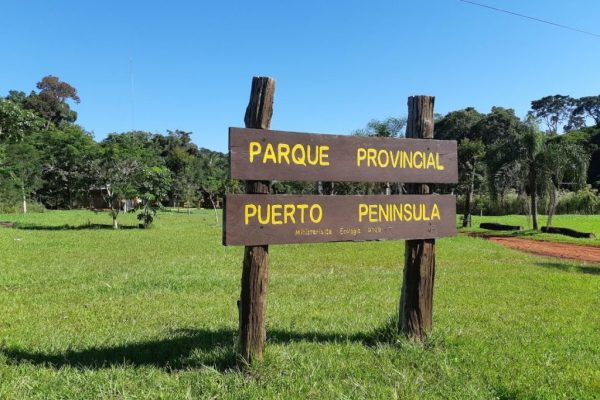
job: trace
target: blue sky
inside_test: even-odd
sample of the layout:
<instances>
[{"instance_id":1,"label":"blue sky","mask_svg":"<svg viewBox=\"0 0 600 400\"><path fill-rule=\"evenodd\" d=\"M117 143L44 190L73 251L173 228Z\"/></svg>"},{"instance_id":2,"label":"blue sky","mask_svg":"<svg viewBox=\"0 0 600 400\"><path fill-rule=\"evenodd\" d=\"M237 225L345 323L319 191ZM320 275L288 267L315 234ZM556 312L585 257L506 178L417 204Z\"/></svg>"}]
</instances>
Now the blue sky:
<instances>
[{"instance_id":1,"label":"blue sky","mask_svg":"<svg viewBox=\"0 0 600 400\"><path fill-rule=\"evenodd\" d=\"M409 95L426 94L436 96L435 111L442 114L471 105L486 113L494 105L514 108L519 116L525 116L531 100L558 93L577 97L600 94L600 38L562 29L452 0L388 1L78 1L4 1L1 12L3 31L0 68L0 96L15 88L29 93L43 76L53 74L77 88L82 102L73 108L79 113L78 122L99 140L109 133L136 129L159 133L177 129L192 131L196 145L227 152L227 127L242 126L252 75L273 76L277 81L272 129L344 134L365 126L369 120L406 115L406 100ZM518 12L600 34L597 22L600 15L600 1L594 0L479 0L485 4Z\"/></svg>"}]
</instances>

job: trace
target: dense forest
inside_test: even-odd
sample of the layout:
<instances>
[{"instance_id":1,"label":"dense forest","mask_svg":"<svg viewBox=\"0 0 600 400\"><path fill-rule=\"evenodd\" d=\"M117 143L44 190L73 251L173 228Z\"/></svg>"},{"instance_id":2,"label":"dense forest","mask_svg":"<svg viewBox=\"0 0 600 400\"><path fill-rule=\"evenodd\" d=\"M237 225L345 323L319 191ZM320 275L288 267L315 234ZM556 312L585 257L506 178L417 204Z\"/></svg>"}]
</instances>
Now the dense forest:
<instances>
[{"instance_id":1,"label":"dense forest","mask_svg":"<svg viewBox=\"0 0 600 400\"><path fill-rule=\"evenodd\" d=\"M241 184L228 178L228 159L226 154L199 147L191 141L191 132L175 130L162 134L138 131L109 134L98 142L76 122L78 114L72 109L80 100L74 87L54 76L45 76L37 85L37 90L28 94L14 89L0 99L0 212L25 212L33 210L84 208L109 209L116 228L118 214L123 210L138 210L140 221L149 225L157 208L166 205L178 207L220 207L225 193L240 192ZM458 140L460 183L453 186L437 186L436 191L457 193L464 226L469 225L471 212L490 214L528 213L533 216L533 227L537 229L537 212L549 213L549 225L554 213L600 213L600 96L574 98L564 95L552 95L531 102L531 109L525 119L520 119L511 108L494 107L486 114L469 107L436 117L435 138ZM361 194L387 194L402 193L405 187L399 181L380 184L341 182L272 182L272 190L276 193ZM383 137L403 137L406 118L392 117L382 121L373 120L363 129L358 129L352 134Z\"/></svg>"}]
</instances>

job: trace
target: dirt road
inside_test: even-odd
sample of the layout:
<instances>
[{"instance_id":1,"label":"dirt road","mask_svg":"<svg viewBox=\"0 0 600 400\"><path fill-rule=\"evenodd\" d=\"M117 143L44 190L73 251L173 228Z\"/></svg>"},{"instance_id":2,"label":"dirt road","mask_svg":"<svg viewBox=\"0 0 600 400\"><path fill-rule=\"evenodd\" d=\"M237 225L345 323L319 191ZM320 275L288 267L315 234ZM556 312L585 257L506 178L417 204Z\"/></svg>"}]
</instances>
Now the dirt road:
<instances>
[{"instance_id":1,"label":"dirt road","mask_svg":"<svg viewBox=\"0 0 600 400\"><path fill-rule=\"evenodd\" d=\"M589 246L565 243L548 242L510 237L488 237L487 239L513 249L520 250L540 255L554 257L577 260L595 263L600 263L600 247Z\"/></svg>"}]
</instances>

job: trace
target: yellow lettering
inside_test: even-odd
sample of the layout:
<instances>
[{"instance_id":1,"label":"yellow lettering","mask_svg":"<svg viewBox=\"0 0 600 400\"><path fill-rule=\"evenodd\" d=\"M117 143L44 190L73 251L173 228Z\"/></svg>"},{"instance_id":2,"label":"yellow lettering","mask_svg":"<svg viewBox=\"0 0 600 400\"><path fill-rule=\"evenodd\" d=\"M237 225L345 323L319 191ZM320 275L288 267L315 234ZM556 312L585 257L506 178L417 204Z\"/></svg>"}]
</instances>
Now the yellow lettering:
<instances>
[{"instance_id":1,"label":"yellow lettering","mask_svg":"<svg viewBox=\"0 0 600 400\"><path fill-rule=\"evenodd\" d=\"M403 204L404 213L405 215L405 219L403 220L407 221L407 222L412 220L413 218L413 213L411 208L411 204Z\"/></svg>"},{"instance_id":2,"label":"yellow lettering","mask_svg":"<svg viewBox=\"0 0 600 400\"><path fill-rule=\"evenodd\" d=\"M258 220L259 224L263 224L264 225L269 224L270 220L270 205L267 205L266 210L266 212L264 218L262 218L262 211L261 213L262 208L259 204L258 209Z\"/></svg>"},{"instance_id":3,"label":"yellow lettering","mask_svg":"<svg viewBox=\"0 0 600 400\"><path fill-rule=\"evenodd\" d=\"M388 166L389 162L389 157L387 151L383 150L380 150L378 154L378 163L380 167L384 168ZM384 160L382 160L382 156L385 156Z\"/></svg>"},{"instance_id":4,"label":"yellow lettering","mask_svg":"<svg viewBox=\"0 0 600 400\"><path fill-rule=\"evenodd\" d=\"M249 159L250 163L253 163L254 159L255 156L261 153L262 149L262 147L260 143L255 141L253 141L249 143Z\"/></svg>"},{"instance_id":5,"label":"yellow lettering","mask_svg":"<svg viewBox=\"0 0 600 400\"><path fill-rule=\"evenodd\" d=\"M277 151L278 153L278 163L282 165L282 159L285 159L286 163L290 165L289 154L290 150L290 146L286 143L280 143L279 142Z\"/></svg>"},{"instance_id":6,"label":"yellow lettering","mask_svg":"<svg viewBox=\"0 0 600 400\"><path fill-rule=\"evenodd\" d=\"M365 148L358 148L357 151L357 166L360 167L361 163L362 160L366 160L366 157L367 153Z\"/></svg>"},{"instance_id":7,"label":"yellow lettering","mask_svg":"<svg viewBox=\"0 0 600 400\"><path fill-rule=\"evenodd\" d=\"M309 214L310 212L310 218L313 223L319 223L322 219L323 215L323 211L321 206L318 204L313 204L310 209ZM318 217L314 215L314 210L318 211Z\"/></svg>"},{"instance_id":8,"label":"yellow lettering","mask_svg":"<svg viewBox=\"0 0 600 400\"><path fill-rule=\"evenodd\" d=\"M427 169L429 169L431 167L436 167L435 161L434 154L430 152L428 155L427 160L426 170Z\"/></svg>"},{"instance_id":9,"label":"yellow lettering","mask_svg":"<svg viewBox=\"0 0 600 400\"><path fill-rule=\"evenodd\" d=\"M378 208L379 208L378 222L383 221L381 220L388 221L389 219L389 213L386 208L387 208L380 204Z\"/></svg>"},{"instance_id":10,"label":"yellow lettering","mask_svg":"<svg viewBox=\"0 0 600 400\"><path fill-rule=\"evenodd\" d=\"M301 224L305 222L305 211L308 207L308 204L299 204L295 207L301 211L300 220Z\"/></svg>"},{"instance_id":11,"label":"yellow lettering","mask_svg":"<svg viewBox=\"0 0 600 400\"><path fill-rule=\"evenodd\" d=\"M376 157L377 153L376 149L370 148L368 149L367 150L367 165L368 167L371 166L371 161L373 164L373 166L377 166L376 161Z\"/></svg>"},{"instance_id":12,"label":"yellow lettering","mask_svg":"<svg viewBox=\"0 0 600 400\"><path fill-rule=\"evenodd\" d=\"M327 151L331 148L328 146L321 146L319 150L320 157L319 158L321 167L322 166L330 166L329 161L325 161L328 157Z\"/></svg>"},{"instance_id":13,"label":"yellow lettering","mask_svg":"<svg viewBox=\"0 0 600 400\"><path fill-rule=\"evenodd\" d=\"M422 169L423 167L423 159L424 155L421 151L417 151L413 153L413 160L414 168L418 169ZM417 156L420 156L421 159L419 163L417 163Z\"/></svg>"},{"instance_id":14,"label":"yellow lettering","mask_svg":"<svg viewBox=\"0 0 600 400\"><path fill-rule=\"evenodd\" d=\"M318 155L318 147L317 145L317 150L314 151L314 158L311 159L311 154L312 146L308 145L306 149L307 155L307 159L309 164L312 165L317 165L319 161Z\"/></svg>"},{"instance_id":15,"label":"yellow lettering","mask_svg":"<svg viewBox=\"0 0 600 400\"><path fill-rule=\"evenodd\" d=\"M440 220L440 212L437 203L434 203L432 208L431 215L431 219L433 220L434 218L438 220Z\"/></svg>"},{"instance_id":16,"label":"yellow lettering","mask_svg":"<svg viewBox=\"0 0 600 400\"><path fill-rule=\"evenodd\" d=\"M440 154L438 153L440 152L436 153L436 158L437 170L444 170L445 168L445 166L440 164L440 159L439 161Z\"/></svg>"},{"instance_id":17,"label":"yellow lettering","mask_svg":"<svg viewBox=\"0 0 600 400\"><path fill-rule=\"evenodd\" d=\"M411 156L407 152L403 151L402 154L402 168L413 168L413 161Z\"/></svg>"},{"instance_id":18,"label":"yellow lettering","mask_svg":"<svg viewBox=\"0 0 600 400\"><path fill-rule=\"evenodd\" d=\"M422 219L424 221L429 221L430 219L426 212L426 205L424 204L420 204L421 209Z\"/></svg>"},{"instance_id":19,"label":"yellow lettering","mask_svg":"<svg viewBox=\"0 0 600 400\"><path fill-rule=\"evenodd\" d=\"M245 225L248 225L250 218L255 217L257 213L257 209L256 205L252 204L246 204L245 207L244 211L245 221Z\"/></svg>"},{"instance_id":20,"label":"yellow lettering","mask_svg":"<svg viewBox=\"0 0 600 400\"><path fill-rule=\"evenodd\" d=\"M279 219L282 215L282 211L281 211L283 207L281 204L275 204L271 206L271 223L274 225L278 225L283 224L283 221Z\"/></svg>"},{"instance_id":21,"label":"yellow lettering","mask_svg":"<svg viewBox=\"0 0 600 400\"><path fill-rule=\"evenodd\" d=\"M368 207L366 204L360 203L359 206L359 212L358 214L359 218L359 222L362 222L362 218L366 216L368 212Z\"/></svg>"},{"instance_id":22,"label":"yellow lettering","mask_svg":"<svg viewBox=\"0 0 600 400\"><path fill-rule=\"evenodd\" d=\"M286 224L288 223L288 219L292 221L293 224L297 223L296 222L294 214L295 212L295 206L292 204L285 204L284 209L284 223Z\"/></svg>"},{"instance_id":23,"label":"yellow lettering","mask_svg":"<svg viewBox=\"0 0 600 400\"><path fill-rule=\"evenodd\" d=\"M401 205L395 204L394 203L393 207L395 218L393 219L397 219L396 218L400 221L404 220L403 219L403 217Z\"/></svg>"},{"instance_id":24,"label":"yellow lettering","mask_svg":"<svg viewBox=\"0 0 600 400\"><path fill-rule=\"evenodd\" d=\"M395 158L392 154L391 157L392 167L396 168L397 166L398 168L398 164L400 157L400 151L396 151L395 154Z\"/></svg>"},{"instance_id":25,"label":"yellow lettering","mask_svg":"<svg viewBox=\"0 0 600 400\"><path fill-rule=\"evenodd\" d=\"M263 164L267 162L267 160L271 160L272 162L276 164L278 162L277 161L274 148L272 144L268 143L267 145L263 156L263 161L262 159Z\"/></svg>"},{"instance_id":26,"label":"yellow lettering","mask_svg":"<svg viewBox=\"0 0 600 400\"><path fill-rule=\"evenodd\" d=\"M306 166L306 152L304 148L301 144L297 144L292 147L292 159L295 164L297 164Z\"/></svg>"},{"instance_id":27,"label":"yellow lettering","mask_svg":"<svg viewBox=\"0 0 600 400\"><path fill-rule=\"evenodd\" d=\"M371 205L369 205L369 222L377 222L376 215L377 217L377 205L373 204Z\"/></svg>"}]
</instances>

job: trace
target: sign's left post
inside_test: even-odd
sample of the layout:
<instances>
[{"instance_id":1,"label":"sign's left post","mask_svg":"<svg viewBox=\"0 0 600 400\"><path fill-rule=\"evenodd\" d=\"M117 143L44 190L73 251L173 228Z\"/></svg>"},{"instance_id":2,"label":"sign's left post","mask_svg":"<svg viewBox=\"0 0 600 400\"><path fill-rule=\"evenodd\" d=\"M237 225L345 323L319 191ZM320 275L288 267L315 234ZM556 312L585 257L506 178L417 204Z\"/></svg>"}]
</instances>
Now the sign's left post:
<instances>
[{"instance_id":1,"label":"sign's left post","mask_svg":"<svg viewBox=\"0 0 600 400\"><path fill-rule=\"evenodd\" d=\"M243 363L251 363L256 360L262 360L266 338L265 321L268 278L268 244L258 243L254 245L245 246L241 284L241 295L238 303L239 315L239 350ZM246 128L269 129L273 112L273 104L275 89L275 80L268 77L253 77L251 93L244 120ZM270 181L246 181L246 194L270 194Z\"/></svg>"}]
</instances>

